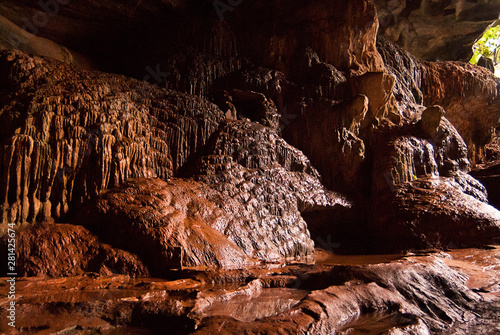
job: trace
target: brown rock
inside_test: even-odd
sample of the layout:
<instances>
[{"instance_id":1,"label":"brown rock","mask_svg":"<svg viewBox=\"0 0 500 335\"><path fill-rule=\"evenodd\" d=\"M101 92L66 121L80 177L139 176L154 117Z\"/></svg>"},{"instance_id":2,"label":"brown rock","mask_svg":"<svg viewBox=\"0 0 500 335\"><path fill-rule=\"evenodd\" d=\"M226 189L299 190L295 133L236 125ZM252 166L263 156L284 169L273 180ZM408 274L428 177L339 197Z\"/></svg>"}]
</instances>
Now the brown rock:
<instances>
[{"instance_id":1,"label":"brown rock","mask_svg":"<svg viewBox=\"0 0 500 335\"><path fill-rule=\"evenodd\" d=\"M411 249L480 247L489 244L499 243L500 235L500 212L496 209L470 195L464 193L452 178L420 178L414 181L396 185L392 194L378 199L374 204L375 209L373 223L374 235L374 248L378 251L398 251Z\"/></svg>"},{"instance_id":2,"label":"brown rock","mask_svg":"<svg viewBox=\"0 0 500 335\"><path fill-rule=\"evenodd\" d=\"M0 205L3 222L32 222L49 218L61 218L89 197L95 197L100 191L120 184L131 177L149 177L168 178L175 173L203 146L225 115L216 106L200 98L179 94L120 76L80 70L48 59L32 57L20 52L2 51L0 55L0 74L6 81L0 93L3 99L10 102L1 106L0 156L3 163L0 167L0 174L3 181L0 187Z\"/></svg>"},{"instance_id":3,"label":"brown rock","mask_svg":"<svg viewBox=\"0 0 500 335\"><path fill-rule=\"evenodd\" d=\"M427 0L397 1L389 1L375 0L380 26L380 33L421 59L433 61L440 60L455 60L468 61L472 55L472 45L484 32L487 27L498 19L497 14L500 10L500 5L494 1L483 1L473 0L448 2Z\"/></svg>"},{"instance_id":4,"label":"brown rock","mask_svg":"<svg viewBox=\"0 0 500 335\"><path fill-rule=\"evenodd\" d=\"M489 70L490 72L495 73L495 68L493 60L484 56L481 56L478 61L476 65L481 66Z\"/></svg>"},{"instance_id":5,"label":"brown rock","mask_svg":"<svg viewBox=\"0 0 500 335\"><path fill-rule=\"evenodd\" d=\"M455 320L473 319L473 314L467 310L480 300L480 296L470 291L465 285L467 278L463 275L452 270L440 259L427 260L419 264L410 259L387 264L353 267L335 267L321 274L337 280L337 285L313 290L295 306L291 309L274 316L270 316L251 322L244 322L228 316L208 317L203 319L200 328L195 334L209 334L216 332L225 334L242 333L261 333L278 334L283 332L296 334L301 333L329 334L333 331L340 332L365 333L372 332L408 333L412 334L439 333L452 326ZM305 276L306 280L300 281L301 287L306 288L309 283L314 283L316 278L313 273ZM443 296L442 292L448 292L447 296Z\"/></svg>"},{"instance_id":6,"label":"brown rock","mask_svg":"<svg viewBox=\"0 0 500 335\"><path fill-rule=\"evenodd\" d=\"M499 95L500 89L500 79L485 69L470 64L458 62L423 62L383 38L379 38L377 45L378 49L382 56L388 72L396 77L396 89L394 93L400 107L400 112L405 122L413 122L417 114L422 109L421 104L429 107L439 105L445 110L446 118L453 124L469 146L470 152L469 157L480 156L483 148L490 140L492 133L492 129L498 126L500 103Z\"/></svg>"},{"instance_id":7,"label":"brown rock","mask_svg":"<svg viewBox=\"0 0 500 335\"><path fill-rule=\"evenodd\" d=\"M231 217L209 199L218 197L217 193L202 184L191 181L184 181L177 179L167 182L157 179L130 179L123 186L103 193L96 201L77 215L76 222L84 224L110 244L137 253L154 276L168 276L170 270L198 266L217 266L229 268L241 268L257 264L257 261L248 256L233 242L224 236L224 232L231 229L236 218ZM234 201L228 198L221 198L221 205L234 206Z\"/></svg>"},{"instance_id":8,"label":"brown rock","mask_svg":"<svg viewBox=\"0 0 500 335\"><path fill-rule=\"evenodd\" d=\"M425 106L440 105L445 109L447 119L454 125L469 147L473 145L478 149L485 146L491 138L492 129L498 126L498 121L500 117L500 79L487 70L470 64L457 62L439 62L435 63L424 63L422 75L422 91L424 95L424 102Z\"/></svg>"},{"instance_id":9,"label":"brown rock","mask_svg":"<svg viewBox=\"0 0 500 335\"><path fill-rule=\"evenodd\" d=\"M361 94L367 96L369 104L368 114L366 120L364 121L365 126L371 123L379 124L381 121L389 119L395 124L399 124L400 120L399 113L395 105L393 93L395 81L395 78L388 74L383 72L371 72L352 79L351 89L353 90L353 94Z\"/></svg>"},{"instance_id":10,"label":"brown rock","mask_svg":"<svg viewBox=\"0 0 500 335\"><path fill-rule=\"evenodd\" d=\"M496 160L485 164L481 164L477 166L471 171L471 175L479 181L487 189L488 195L488 199L490 204L500 210L500 191L498 185L500 185L500 161Z\"/></svg>"},{"instance_id":11,"label":"brown rock","mask_svg":"<svg viewBox=\"0 0 500 335\"><path fill-rule=\"evenodd\" d=\"M442 118L444 117L445 113L444 109L440 106L432 106L425 109L422 113L420 124L421 128L423 132L427 138L435 138L438 136L438 132L441 122Z\"/></svg>"},{"instance_id":12,"label":"brown rock","mask_svg":"<svg viewBox=\"0 0 500 335\"><path fill-rule=\"evenodd\" d=\"M270 68L279 70L288 75L294 73L295 61L293 55L302 52L301 48L309 47L316 51L323 61L342 71L347 71L352 75L360 75L367 72L375 72L383 70L383 63L375 47L377 24L374 6L368 1L362 0L337 2L333 7L330 1L321 1L313 3L302 1L285 5L279 2L266 2L260 1L242 3L236 12L225 17L237 37L241 42L242 53L252 58L257 63ZM291 26L288 22L295 22Z\"/></svg>"},{"instance_id":13,"label":"brown rock","mask_svg":"<svg viewBox=\"0 0 500 335\"><path fill-rule=\"evenodd\" d=\"M434 146L426 140L411 136L404 136L391 140L388 138L383 140L386 145L377 150L373 165L373 174L372 178L373 182L372 189L375 194L392 189L395 185L417 179L418 177L433 176L438 176L438 167L435 158Z\"/></svg>"},{"instance_id":14,"label":"brown rock","mask_svg":"<svg viewBox=\"0 0 500 335\"><path fill-rule=\"evenodd\" d=\"M321 183L317 172L304 154L281 139L275 131L255 123L241 122L231 122L222 126L215 136L207 150L210 155L201 157L197 165L196 178L230 198L237 200L246 211L236 210L231 212L231 216L244 218L242 226L236 229L238 236L229 237L240 244L247 254L257 253L259 259L271 260L277 254L289 261L311 261L314 247L303 215L331 210L339 210L351 207L351 203L339 194L327 190ZM331 225L330 218L325 218L321 223Z\"/></svg>"},{"instance_id":15,"label":"brown rock","mask_svg":"<svg viewBox=\"0 0 500 335\"><path fill-rule=\"evenodd\" d=\"M48 57L68 63L87 68L91 66L89 59L80 55L73 51L69 50L65 47L60 45L49 39L38 36L23 29L3 16L0 15L0 50L17 49L34 55Z\"/></svg>"},{"instance_id":16,"label":"brown rock","mask_svg":"<svg viewBox=\"0 0 500 335\"><path fill-rule=\"evenodd\" d=\"M324 184L331 189L341 190L347 192L354 190L365 181L358 179L365 156L365 142L358 136L369 109L369 99L363 95L357 95L353 99L338 103L328 100L307 104L300 113L293 110L289 112L296 116L285 129L285 138L299 148L310 158L312 163L318 170L322 176Z\"/></svg>"},{"instance_id":17,"label":"brown rock","mask_svg":"<svg viewBox=\"0 0 500 335\"><path fill-rule=\"evenodd\" d=\"M95 272L103 275L118 274L128 275L132 277L144 277L149 276L149 272L137 256L128 252L119 249L115 249L105 244L101 244L98 239L83 227L66 224L38 224L16 231L16 271L19 276L32 276L45 275L51 277L72 276L87 272ZM0 240L0 246L3 250L7 250L7 235ZM2 269L6 268L5 260L0 263Z\"/></svg>"},{"instance_id":18,"label":"brown rock","mask_svg":"<svg viewBox=\"0 0 500 335\"><path fill-rule=\"evenodd\" d=\"M318 178L318 174L304 155L281 139L274 130L252 122L234 121L223 124L206 149L207 156L202 156L192 172L198 181L174 179L167 183L160 180L129 180L123 187L103 193L94 204L90 203L77 220L88 227L111 244L138 253L154 274L165 276L170 269L197 266L217 266L229 268L242 268L256 263L254 259L269 262L313 262L314 244L301 214L350 205L343 197L324 189Z\"/></svg>"},{"instance_id":19,"label":"brown rock","mask_svg":"<svg viewBox=\"0 0 500 335\"><path fill-rule=\"evenodd\" d=\"M370 146L373 152L373 181L372 190L376 193L393 187L393 185L410 181L422 176L454 176L460 172L468 172L470 164L467 158L467 146L451 123L443 115L444 111L441 107L437 106L425 110L420 120L416 123L400 128L391 127L381 128L373 133Z\"/></svg>"},{"instance_id":20,"label":"brown rock","mask_svg":"<svg viewBox=\"0 0 500 335\"><path fill-rule=\"evenodd\" d=\"M483 186L468 174L467 146L438 105L442 106L469 144L484 145L498 117L498 81L481 69L458 63L423 63L387 42L374 43L378 26L374 5L368 0L340 1L232 1L220 21L212 0L147 0L124 4L109 0L67 3L39 34L59 42L63 51L75 46L102 69L156 80L156 84L213 99L219 107L195 96L178 93L115 75L80 70L58 62L9 51L0 52L0 77L6 80L0 89L0 200L3 221L30 222L51 218L60 221L74 214L82 202L91 199L76 219L115 247L136 252L138 257L101 244L81 226L35 226L22 231L22 258L31 273L77 274L83 271L142 273L139 257L154 275L181 277L177 282L136 281L116 276L107 277L49 280L23 279L20 284L19 320L26 319L22 331L104 332L118 325L159 326L151 332L212 333L329 333L336 332L438 333L448 331L463 322L479 322L471 312L480 298L465 287L465 279L437 260L404 259L388 264L324 265L311 266L315 254L312 227L319 236L315 246L326 249L341 242L359 253L371 242L372 251L455 247L498 242L498 212L485 204L486 194ZM485 8L488 4L388 1L392 15L414 19L418 33L433 19L453 14L457 22L469 16L471 8ZM0 6L2 13L20 27L24 17L42 13L35 3L6 0ZM351 212L348 200L324 188L323 182L328 188L347 192L357 203ZM63 295L47 294L49 284L63 291ZM60 249L68 250L68 256L55 261ZM395 255L376 258L378 263L400 257ZM27 296L35 285L44 293ZM485 284L473 287L485 291L495 289ZM49 52L60 49L48 42ZM433 50L441 39L431 39ZM57 320L47 320L47 315L57 315ZM0 333L7 327L0 321ZM476 29L482 22L467 27Z\"/></svg>"},{"instance_id":21,"label":"brown rock","mask_svg":"<svg viewBox=\"0 0 500 335\"><path fill-rule=\"evenodd\" d=\"M16 325L25 330L40 330L53 333L58 331L115 332L140 331L188 334L197 332L202 334L225 333L276 333L287 331L292 334L314 330L315 334L329 334L333 331L355 332L424 333L438 334L451 331L469 333L479 329L486 333L495 331L500 310L495 296L499 248L454 250L446 253L425 253L403 257L397 255L369 257L351 256L333 256L332 262L314 267L289 266L271 269L267 268L227 271L185 272L186 277L172 281L148 278L133 279L121 275L105 276L87 275L55 279L23 278L17 281ZM6 322L6 309L0 311L0 331L6 332L10 329ZM9 298L0 296L0 303L5 304Z\"/></svg>"},{"instance_id":22,"label":"brown rock","mask_svg":"<svg viewBox=\"0 0 500 335\"><path fill-rule=\"evenodd\" d=\"M237 112L241 118L246 118L272 128L278 128L279 118L276 108L272 100L268 100L264 94L252 91L244 91L233 89L228 93L230 101L234 105Z\"/></svg>"},{"instance_id":23,"label":"brown rock","mask_svg":"<svg viewBox=\"0 0 500 335\"><path fill-rule=\"evenodd\" d=\"M422 108L421 105L423 102L423 95L421 91L422 69L421 62L411 54L392 43L382 36L380 34L377 38L377 49L383 58L386 70L395 79L393 94L399 107L400 114L404 122L408 122Z\"/></svg>"}]
</instances>

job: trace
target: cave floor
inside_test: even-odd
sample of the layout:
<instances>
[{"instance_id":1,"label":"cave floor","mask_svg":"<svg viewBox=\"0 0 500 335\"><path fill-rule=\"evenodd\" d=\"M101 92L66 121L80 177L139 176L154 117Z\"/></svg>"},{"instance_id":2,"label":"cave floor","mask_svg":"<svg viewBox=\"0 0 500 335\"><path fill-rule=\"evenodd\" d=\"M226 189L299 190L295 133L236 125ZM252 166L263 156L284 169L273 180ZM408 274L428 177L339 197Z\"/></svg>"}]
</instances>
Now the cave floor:
<instances>
[{"instance_id":1,"label":"cave floor","mask_svg":"<svg viewBox=\"0 0 500 335\"><path fill-rule=\"evenodd\" d=\"M132 278L118 274L105 276L93 273L85 273L72 277L50 278L38 277L16 278L16 328L9 327L6 310L9 305L7 278L0 278L0 303L2 307L0 328L1 334L160 334L185 334L211 328L216 322L206 320L222 318L245 324L255 323L288 313L315 291L320 291L335 286L347 288L371 281L369 274L375 268L390 272L391 266L395 264L402 266L403 272L417 264L425 267L439 261L465 278L465 287L481 297L472 312L475 317L448 325L442 334L459 334L473 330L477 333L494 334L499 332L500 308L500 246L492 246L487 249L463 249L409 253L405 255L336 255L318 249L316 265L265 266L242 270L187 269L172 274L172 279L142 278ZM380 334L396 328L403 328L411 323L400 312L381 309L355 314L334 331L338 334ZM418 289L425 293L425 285Z\"/></svg>"}]
</instances>

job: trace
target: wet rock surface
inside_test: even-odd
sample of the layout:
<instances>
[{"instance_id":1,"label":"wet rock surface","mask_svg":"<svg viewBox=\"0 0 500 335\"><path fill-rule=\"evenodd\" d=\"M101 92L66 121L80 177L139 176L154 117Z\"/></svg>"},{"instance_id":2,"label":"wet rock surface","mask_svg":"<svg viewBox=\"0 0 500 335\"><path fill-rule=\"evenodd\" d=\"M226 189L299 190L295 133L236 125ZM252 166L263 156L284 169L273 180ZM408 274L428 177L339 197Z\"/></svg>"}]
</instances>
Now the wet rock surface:
<instances>
[{"instance_id":1,"label":"wet rock surface","mask_svg":"<svg viewBox=\"0 0 500 335\"><path fill-rule=\"evenodd\" d=\"M410 249L441 248L457 248L474 243L481 245L492 243L498 243L500 222L500 216L497 209L461 191L453 178L437 177L419 178L419 179L395 186L393 192L375 202L375 212L374 227L379 238L375 239L383 244L382 250L390 251ZM388 205L391 209L385 211Z\"/></svg>"},{"instance_id":2,"label":"wet rock surface","mask_svg":"<svg viewBox=\"0 0 500 335\"><path fill-rule=\"evenodd\" d=\"M18 267L17 272L18 276L35 276L39 275L53 277L72 276L86 272L92 272L104 275L123 274L135 277L149 277L149 271L137 256L128 252L119 249L115 249L108 245L100 243L98 239L83 227L66 224L41 224L30 227L26 227L17 232L16 242L18 247L16 255L17 260L22 266ZM1 250L7 250L8 239L5 235L0 242ZM7 268L6 259L0 265L3 269Z\"/></svg>"},{"instance_id":3,"label":"wet rock surface","mask_svg":"<svg viewBox=\"0 0 500 335\"><path fill-rule=\"evenodd\" d=\"M257 1L245 2L150 0L121 3L110 0L66 3L32 36L20 28L28 19L45 15L35 3L9 0L1 2L0 39L0 176L1 248L9 249L6 231L15 226L18 281L18 328L8 328L1 308L1 333L90 333L119 334L192 333L423 334L491 332L498 331L498 248L462 249L500 243L499 211L487 203L497 204L499 81L487 69L458 62L424 62L389 41L392 36L416 36L392 30L371 1ZM479 19L473 30L489 22L485 15L495 5L461 1L442 5L431 1L389 2L384 5L401 28L420 32L430 24L444 29L441 21L465 23ZM471 38L468 30L456 31L449 54L457 53L456 42ZM441 40L432 38L424 52L443 55ZM7 281L1 280L0 305L8 306Z\"/></svg>"},{"instance_id":4,"label":"wet rock surface","mask_svg":"<svg viewBox=\"0 0 500 335\"><path fill-rule=\"evenodd\" d=\"M183 279L171 280L147 278L133 279L122 275L100 276L92 273L56 279L32 278L19 279L17 286L21 297L18 302L18 322L23 332L45 334L63 330L68 333L95 332L106 334L151 334L159 331L177 334L250 333L301 333L327 334L333 331L373 333L387 332L408 334L473 332L479 329L495 331L498 314L498 272L500 268L498 261L499 248L453 250L446 252L425 252L403 256L381 257L343 257L324 254L322 263L314 266L291 266L272 268L252 268L242 271L191 271L181 273ZM5 304L8 298L2 293L0 303ZM9 333L3 320L0 329ZM55 313L59 318L46 318Z\"/></svg>"},{"instance_id":5,"label":"wet rock surface","mask_svg":"<svg viewBox=\"0 0 500 335\"><path fill-rule=\"evenodd\" d=\"M156 179L132 179L119 188L102 194L90 208L79 213L76 220L83 224L113 245L125 248L139 254L156 276L168 276L168 270L196 266L245 267L257 262L245 255L239 247L223 235L224 231L232 228L232 221L237 219L227 214L209 199L216 198L219 194L198 183L179 180L164 181ZM231 198L220 199L225 205L230 206Z\"/></svg>"}]
</instances>

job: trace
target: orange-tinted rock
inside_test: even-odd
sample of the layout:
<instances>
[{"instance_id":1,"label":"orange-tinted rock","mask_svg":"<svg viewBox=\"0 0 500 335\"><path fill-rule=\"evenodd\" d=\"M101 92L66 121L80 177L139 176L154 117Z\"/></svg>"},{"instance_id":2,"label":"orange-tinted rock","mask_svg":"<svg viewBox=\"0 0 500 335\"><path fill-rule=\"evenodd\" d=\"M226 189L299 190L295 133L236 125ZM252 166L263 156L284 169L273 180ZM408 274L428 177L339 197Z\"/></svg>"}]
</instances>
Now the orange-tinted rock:
<instances>
[{"instance_id":1,"label":"orange-tinted rock","mask_svg":"<svg viewBox=\"0 0 500 335\"><path fill-rule=\"evenodd\" d=\"M322 276L329 276L335 278L336 284L314 289L294 307L277 315L266 317L250 322L242 322L236 318L228 317L221 313L218 317L213 316L203 319L200 328L195 334L209 334L216 332L225 334L240 333L278 333L282 332L294 334L300 333L329 334L342 331L357 333L382 332L419 334L439 333L453 326L456 320L473 319L473 314L467 311L480 300L479 295L470 291L466 286L467 277L452 270L441 259L418 259L419 263L409 259L392 263L367 266L332 267L330 271L320 272ZM312 273L303 276L299 288L313 287L318 283L317 274ZM447 297L443 296L442 291L448 292Z\"/></svg>"},{"instance_id":2,"label":"orange-tinted rock","mask_svg":"<svg viewBox=\"0 0 500 335\"><path fill-rule=\"evenodd\" d=\"M44 275L52 277L69 276L77 275L83 272L95 272L103 275L116 274L122 274L134 277L144 277L149 276L149 272L137 256L122 250L113 248L108 245L100 243L97 237L83 227L66 224L42 224L32 226L16 231L15 244L16 264L16 271L19 276L31 276ZM7 250L7 235L0 240L0 246L3 250ZM0 262L0 268L6 269L6 259Z\"/></svg>"},{"instance_id":3,"label":"orange-tinted rock","mask_svg":"<svg viewBox=\"0 0 500 335\"><path fill-rule=\"evenodd\" d=\"M251 333L320 333L345 332L442 333L464 322L479 322L471 312L480 298L464 285L465 279L436 260L402 259L399 255L379 256L378 262L397 260L389 264L331 264L333 255L314 267L315 246L330 250L342 243L342 250L375 251L475 245L482 246L498 239L498 212L487 206L485 188L469 175L466 143L446 117L452 118L469 143L483 145L497 111L498 82L477 68L457 63L424 63L383 40L374 48L378 22L371 1L228 1L230 8L220 17L213 0L92 1L67 3L39 34L59 42L63 51L74 45L102 70L132 75L187 94L166 90L117 75L81 70L58 62L9 51L0 52L0 76L7 83L0 88L0 201L3 221L33 222L46 219L78 221L111 246L103 245L81 226L36 226L19 231L26 274L72 275L85 271L145 273L144 263L153 275L183 278L179 282L164 284L154 280L134 281L122 277L62 278L58 281L24 278L20 284L19 319L25 331L127 332L116 325L159 326L152 332ZM18 27L25 17L41 12L38 3L4 0L0 8ZM440 3L413 1L410 5L431 16ZM46 289L51 284L63 293L26 297L31 287ZM357 200L352 204L322 185L341 191ZM45 41L52 58L60 47ZM6 328L3 308L0 312L0 332ZM468 10L452 6L445 10L456 9L457 19ZM78 216L73 216L81 204L90 199ZM492 287L473 286L486 292ZM59 249L69 250L62 258Z\"/></svg>"},{"instance_id":4,"label":"orange-tinted rock","mask_svg":"<svg viewBox=\"0 0 500 335\"><path fill-rule=\"evenodd\" d=\"M105 192L81 214L76 219L113 245L138 253L154 274L166 275L170 269L197 266L219 266L229 268L240 268L255 264L257 260L268 262L313 262L314 245L301 213L320 211L337 207L350 207L349 203L340 195L327 191L320 183L318 174L304 155L281 139L274 130L255 123L243 121L233 121L222 124L205 149L206 156L202 156L186 173L193 174L198 181L175 179L166 182L156 179L129 180L123 187Z\"/></svg>"},{"instance_id":5,"label":"orange-tinted rock","mask_svg":"<svg viewBox=\"0 0 500 335\"><path fill-rule=\"evenodd\" d=\"M89 60L73 51L68 50L65 46L60 45L49 39L37 36L37 33L34 34L23 29L3 16L0 15L0 27L3 27L0 31L0 50L17 49L31 54L53 58L67 63L85 67L90 67Z\"/></svg>"},{"instance_id":6,"label":"orange-tinted rock","mask_svg":"<svg viewBox=\"0 0 500 335\"><path fill-rule=\"evenodd\" d=\"M411 54L392 43L382 36L377 36L377 49L383 58L387 73L394 77L395 81L393 94L399 107L399 111L403 121L407 121L413 117L415 113L419 111L423 102L423 95L421 90L422 70L421 62Z\"/></svg>"},{"instance_id":7,"label":"orange-tinted rock","mask_svg":"<svg viewBox=\"0 0 500 335\"><path fill-rule=\"evenodd\" d=\"M461 62L438 62L434 63L423 63L422 80L422 91L424 95L424 102L425 106L440 105L445 109L447 118L457 129L469 146L483 147L489 141L493 129L499 125L500 113L500 78L494 76L491 72L484 68Z\"/></svg>"},{"instance_id":8,"label":"orange-tinted rock","mask_svg":"<svg viewBox=\"0 0 500 335\"><path fill-rule=\"evenodd\" d=\"M190 180L172 179L167 182L157 179L131 179L122 186L105 192L76 216L76 222L83 224L111 245L136 253L155 276L168 276L171 269L204 266L208 267L243 268L257 264L261 261L282 263L288 261L313 262L314 244L299 211L314 211L340 204L346 206L346 201L323 190L316 178L302 174L294 175L279 167L270 167L261 172L235 166L228 161L231 170L197 177L205 183Z\"/></svg>"},{"instance_id":9,"label":"orange-tinted rock","mask_svg":"<svg viewBox=\"0 0 500 335\"><path fill-rule=\"evenodd\" d=\"M463 189L453 178L430 177L395 185L392 192L374 201L373 227L374 233L372 242L376 251L397 251L413 249L440 248L461 248L479 246L483 246L500 242L500 211L470 195L466 194L467 188Z\"/></svg>"},{"instance_id":10,"label":"orange-tinted rock","mask_svg":"<svg viewBox=\"0 0 500 335\"><path fill-rule=\"evenodd\" d=\"M484 68L461 62L423 62L383 38L379 37L377 45L389 73L395 76L396 81L394 94L399 104L401 113L404 121L411 122L421 110L423 105L430 107L437 105L441 106L444 110L446 117L458 131L470 148L472 157L478 154L489 141L493 128L498 127L498 121L500 117L500 79Z\"/></svg>"},{"instance_id":11,"label":"orange-tinted rock","mask_svg":"<svg viewBox=\"0 0 500 335\"><path fill-rule=\"evenodd\" d=\"M1 166L0 207L3 222L31 222L48 218L61 218L89 197L93 197L106 188L116 186L133 177L149 177L168 178L178 171L206 142L225 115L216 106L202 99L165 90L121 76L80 70L52 60L29 56L20 52L2 51L0 55L0 74L5 80L0 95L9 102L1 106L0 156L3 162Z\"/></svg>"},{"instance_id":12,"label":"orange-tinted rock","mask_svg":"<svg viewBox=\"0 0 500 335\"><path fill-rule=\"evenodd\" d=\"M220 197L218 193L197 182L174 179L168 182L157 179L131 179L121 187L103 193L97 200L77 215L76 222L83 224L111 245L137 253L154 276L168 276L170 270L198 266L218 266L226 268L242 268L257 264L259 262L246 255L236 243L224 236L225 230L231 230L237 218L232 217L217 205L233 206L235 202L228 198L221 198L220 203L216 204L209 199Z\"/></svg>"},{"instance_id":13,"label":"orange-tinted rock","mask_svg":"<svg viewBox=\"0 0 500 335\"><path fill-rule=\"evenodd\" d=\"M293 334L315 330L315 334L329 334L333 331L412 333L429 333L438 334L452 330L462 333L472 333L478 329L486 333L496 330L499 311L496 280L498 276L498 247L489 250L477 249L454 250L449 252L412 254L405 257L395 255L386 259L378 255L372 264L361 256L344 256L343 265L333 262L314 267L290 266L271 269L267 268L227 271L185 272L182 279L171 281L147 278L133 279L126 276L104 276L88 275L57 279L21 278L17 282L17 325L25 330L50 332L67 331L80 331L124 334L130 332L191 334L238 333L277 333L285 331ZM8 332L6 309L0 309L0 331ZM0 304L9 301L5 294L0 294ZM7 288L8 283L2 278L0 287Z\"/></svg>"}]
</instances>

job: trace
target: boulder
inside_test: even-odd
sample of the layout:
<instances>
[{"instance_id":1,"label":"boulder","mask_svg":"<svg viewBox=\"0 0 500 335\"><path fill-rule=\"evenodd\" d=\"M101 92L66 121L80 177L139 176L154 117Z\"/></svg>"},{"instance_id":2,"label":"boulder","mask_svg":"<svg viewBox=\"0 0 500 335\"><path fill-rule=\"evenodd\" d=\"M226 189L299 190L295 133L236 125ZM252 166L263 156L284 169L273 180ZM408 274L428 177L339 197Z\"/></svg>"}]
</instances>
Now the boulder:
<instances>
[{"instance_id":1,"label":"boulder","mask_svg":"<svg viewBox=\"0 0 500 335\"><path fill-rule=\"evenodd\" d=\"M309 230L309 223L304 221L305 217L316 216L320 213L333 213L350 209L353 204L339 193L330 191L322 185L319 174L304 154L281 139L275 131L255 123L237 121L225 124L215 136L207 150L208 155L200 158L193 173L196 179L219 191L225 196L237 200L244 210L235 210L230 214L236 217L244 216L245 220L240 222L245 225L237 229L237 233L231 239L240 241L239 245L249 254L256 254L258 258L272 260L275 254L289 261L313 260L314 246ZM332 216L326 215L319 224L329 226L336 224ZM233 235L232 230L227 230L227 234Z\"/></svg>"},{"instance_id":2,"label":"boulder","mask_svg":"<svg viewBox=\"0 0 500 335\"><path fill-rule=\"evenodd\" d=\"M436 248L440 249L453 248L483 247L489 244L498 244L500 240L500 211L493 207L463 192L453 178L439 177L429 177L395 185L392 192L374 201L373 234L373 248L379 252L395 252L407 250Z\"/></svg>"},{"instance_id":3,"label":"boulder","mask_svg":"<svg viewBox=\"0 0 500 335\"><path fill-rule=\"evenodd\" d=\"M107 191L100 195L95 202L89 202L81 213L77 215L75 222L83 224L110 244L137 253L154 274L162 276L168 275L169 270L197 266L232 268L242 268L264 262L294 262L309 263L314 261L314 246L302 214L337 208L347 208L352 205L343 197L324 188L320 182L318 173L303 154L280 138L275 130L248 121L231 121L223 124L205 149L206 155L198 158L183 174L192 175L194 179L170 179L166 182L158 179L130 179L121 187Z\"/></svg>"},{"instance_id":4,"label":"boulder","mask_svg":"<svg viewBox=\"0 0 500 335\"><path fill-rule=\"evenodd\" d=\"M258 264L258 261L246 255L237 244L224 236L224 232L233 226L232 221L237 221L217 205L234 206L234 202L229 198L223 198L216 192L197 182L174 179L168 182L157 179L130 179L120 187L105 192L75 216L75 222L83 224L109 244L138 254L154 276L170 276L170 270L204 266L207 267L242 268ZM220 203L216 204L209 199L219 197Z\"/></svg>"},{"instance_id":5,"label":"boulder","mask_svg":"<svg viewBox=\"0 0 500 335\"><path fill-rule=\"evenodd\" d=\"M54 224L44 223L22 228L17 230L15 239L16 243L16 269L18 276L47 276L52 277L73 276L88 272L97 273L101 275L121 274L133 277L149 277L149 271L137 256L126 251L114 248L106 244L101 243L99 239L84 227L67 224ZM0 246L3 250L7 250L8 238L5 234L0 240ZM0 266L5 270L7 257L0 262Z\"/></svg>"}]
</instances>

